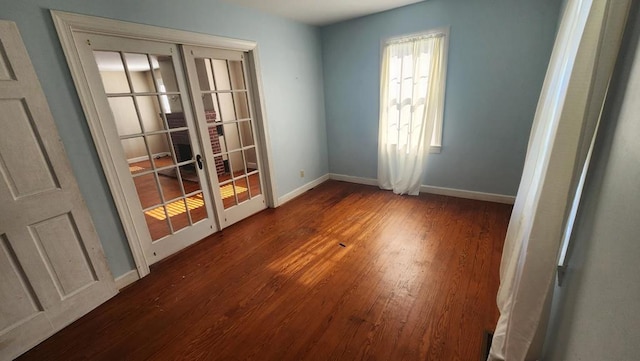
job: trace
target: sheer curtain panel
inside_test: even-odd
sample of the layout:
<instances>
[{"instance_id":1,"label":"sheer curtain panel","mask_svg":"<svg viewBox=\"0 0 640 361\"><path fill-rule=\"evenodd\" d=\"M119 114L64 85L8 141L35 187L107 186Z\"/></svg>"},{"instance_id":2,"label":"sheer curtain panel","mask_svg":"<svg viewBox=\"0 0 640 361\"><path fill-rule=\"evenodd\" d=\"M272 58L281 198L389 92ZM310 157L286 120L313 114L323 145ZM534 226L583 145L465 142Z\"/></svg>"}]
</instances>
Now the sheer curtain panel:
<instances>
[{"instance_id":1,"label":"sheer curtain panel","mask_svg":"<svg viewBox=\"0 0 640 361\"><path fill-rule=\"evenodd\" d=\"M559 29L531 131L523 174L508 229L503 250L497 303L500 313L488 361L540 360L553 292L559 250L565 223L600 115L618 51L631 0L569 0Z\"/></svg>"},{"instance_id":2,"label":"sheer curtain panel","mask_svg":"<svg viewBox=\"0 0 640 361\"><path fill-rule=\"evenodd\" d=\"M397 194L418 195L422 176L434 131L436 120L442 116L442 108L444 93L444 34L433 34L392 41L384 45L381 72L381 87L378 158L378 181L380 188L390 190Z\"/></svg>"}]
</instances>

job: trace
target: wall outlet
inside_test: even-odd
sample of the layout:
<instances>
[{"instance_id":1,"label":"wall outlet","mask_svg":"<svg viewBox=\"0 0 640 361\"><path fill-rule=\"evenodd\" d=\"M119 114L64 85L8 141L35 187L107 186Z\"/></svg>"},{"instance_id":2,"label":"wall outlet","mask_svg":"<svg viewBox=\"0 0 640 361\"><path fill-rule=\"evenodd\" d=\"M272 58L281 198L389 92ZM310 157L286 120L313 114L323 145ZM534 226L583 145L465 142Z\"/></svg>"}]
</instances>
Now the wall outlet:
<instances>
[{"instance_id":1,"label":"wall outlet","mask_svg":"<svg viewBox=\"0 0 640 361\"><path fill-rule=\"evenodd\" d=\"M299 174L301 178L304 178L305 172L304 174L304 170L300 170Z\"/></svg>"}]
</instances>

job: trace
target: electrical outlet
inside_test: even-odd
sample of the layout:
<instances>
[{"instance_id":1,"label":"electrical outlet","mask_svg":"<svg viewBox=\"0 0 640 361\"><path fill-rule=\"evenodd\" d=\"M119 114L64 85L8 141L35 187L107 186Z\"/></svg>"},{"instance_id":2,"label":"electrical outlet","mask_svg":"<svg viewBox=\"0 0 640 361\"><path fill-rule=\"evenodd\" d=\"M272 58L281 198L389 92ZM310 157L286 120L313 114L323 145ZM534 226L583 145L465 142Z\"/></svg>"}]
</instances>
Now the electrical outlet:
<instances>
[{"instance_id":1,"label":"electrical outlet","mask_svg":"<svg viewBox=\"0 0 640 361\"><path fill-rule=\"evenodd\" d=\"M305 173L304 175L304 170L300 170L299 174L301 178L305 178L304 177Z\"/></svg>"}]
</instances>

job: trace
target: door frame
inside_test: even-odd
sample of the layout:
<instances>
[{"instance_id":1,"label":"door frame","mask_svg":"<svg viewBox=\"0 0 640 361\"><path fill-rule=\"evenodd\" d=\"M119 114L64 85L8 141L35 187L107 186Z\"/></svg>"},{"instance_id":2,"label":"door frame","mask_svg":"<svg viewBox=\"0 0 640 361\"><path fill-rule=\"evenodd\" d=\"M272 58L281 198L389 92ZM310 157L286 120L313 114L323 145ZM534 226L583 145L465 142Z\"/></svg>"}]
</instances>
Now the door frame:
<instances>
[{"instance_id":1,"label":"door frame","mask_svg":"<svg viewBox=\"0 0 640 361\"><path fill-rule=\"evenodd\" d=\"M250 70L247 75L255 86L251 91L255 113L255 123L260 145L260 150L264 179L264 193L268 208L277 206L275 183L275 175L272 162L270 140L265 108L257 42L222 37L211 35L115 20L60 11L51 10L51 15L57 32L99 157L130 247L139 278L150 274L149 264L144 255L140 236L136 231L133 214L134 210L127 206L125 187L119 181L116 168L118 154L111 153L112 144L107 136L107 129L100 121L99 113L82 66L79 53L74 38L74 33L79 32L168 43L178 45L187 45L243 51L247 53L247 64Z\"/></svg>"}]
</instances>

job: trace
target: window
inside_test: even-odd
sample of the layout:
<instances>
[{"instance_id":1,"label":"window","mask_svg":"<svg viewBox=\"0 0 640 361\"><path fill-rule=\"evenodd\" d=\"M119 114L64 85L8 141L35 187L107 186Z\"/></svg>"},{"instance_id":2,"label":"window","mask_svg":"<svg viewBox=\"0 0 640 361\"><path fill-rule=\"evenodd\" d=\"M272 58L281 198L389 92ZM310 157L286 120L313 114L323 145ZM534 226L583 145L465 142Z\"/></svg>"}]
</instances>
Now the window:
<instances>
[{"instance_id":1,"label":"window","mask_svg":"<svg viewBox=\"0 0 640 361\"><path fill-rule=\"evenodd\" d=\"M442 136L446 71L446 59L448 35L448 30L437 30L388 40L384 45L381 72L381 83L378 175L379 185L385 189L390 189L399 194L417 194L427 158L426 152L440 152Z\"/></svg>"},{"instance_id":2,"label":"window","mask_svg":"<svg viewBox=\"0 0 640 361\"><path fill-rule=\"evenodd\" d=\"M412 113L421 114L428 98L434 99L433 106L433 134L431 138L430 147L431 152L439 152L442 144L442 130L446 76L448 37L448 29L439 29L422 33L390 39L386 42L383 57L388 55L389 59L387 64L388 78L388 96L389 115L390 121L386 124L389 128L389 141L393 142L397 139L399 143L410 143L411 130L419 128L421 124L411 124L414 117L408 116ZM431 69L435 70L436 74L430 74Z\"/></svg>"}]
</instances>

